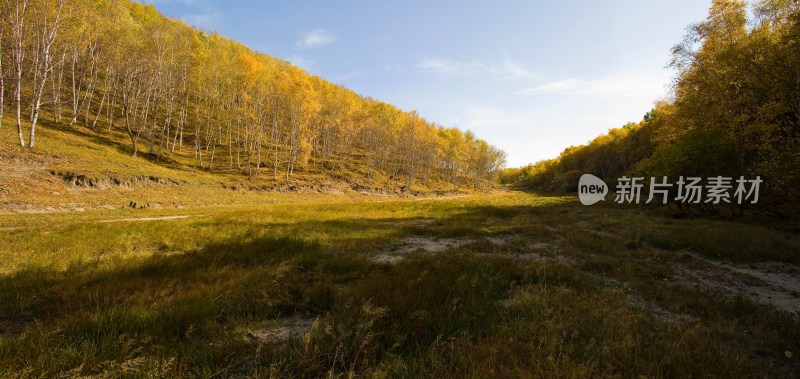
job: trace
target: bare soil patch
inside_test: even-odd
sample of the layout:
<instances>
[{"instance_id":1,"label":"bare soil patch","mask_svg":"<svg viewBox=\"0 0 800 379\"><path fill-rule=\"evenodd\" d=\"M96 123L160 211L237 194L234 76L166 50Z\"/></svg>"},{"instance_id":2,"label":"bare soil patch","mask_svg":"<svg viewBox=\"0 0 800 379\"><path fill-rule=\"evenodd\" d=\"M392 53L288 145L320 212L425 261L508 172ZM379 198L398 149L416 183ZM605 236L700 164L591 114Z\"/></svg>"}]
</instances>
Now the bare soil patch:
<instances>
[{"instance_id":1,"label":"bare soil patch","mask_svg":"<svg viewBox=\"0 0 800 379\"><path fill-rule=\"evenodd\" d=\"M473 242L472 240L467 240L451 238L441 238L417 236L411 236L401 240L394 246L384 251L380 251L372 257L373 262L393 264L405 259L405 256L411 253L420 251L431 254L435 254L443 252L450 249L459 247L467 244Z\"/></svg>"},{"instance_id":2,"label":"bare soil patch","mask_svg":"<svg viewBox=\"0 0 800 379\"><path fill-rule=\"evenodd\" d=\"M307 317L289 317L284 319L273 320L261 325L255 325L247 329L244 335L245 339L267 343L279 343L293 340L302 339L306 334L310 332L316 319Z\"/></svg>"},{"instance_id":3,"label":"bare soil patch","mask_svg":"<svg viewBox=\"0 0 800 379\"><path fill-rule=\"evenodd\" d=\"M129 218L119 219L101 220L96 222L101 223L126 222L145 221L154 221L171 220L184 219L192 217L199 217L203 215L178 215L176 216L149 217L139 218Z\"/></svg>"},{"instance_id":4,"label":"bare soil patch","mask_svg":"<svg viewBox=\"0 0 800 379\"><path fill-rule=\"evenodd\" d=\"M771 262L757 263L746 265L718 262L705 259L694 254L690 254L692 262L675 264L673 268L677 275L678 280L692 286L715 292L728 297L743 296L759 303L771 305L781 310L800 315L800 268L784 263Z\"/></svg>"}]
</instances>

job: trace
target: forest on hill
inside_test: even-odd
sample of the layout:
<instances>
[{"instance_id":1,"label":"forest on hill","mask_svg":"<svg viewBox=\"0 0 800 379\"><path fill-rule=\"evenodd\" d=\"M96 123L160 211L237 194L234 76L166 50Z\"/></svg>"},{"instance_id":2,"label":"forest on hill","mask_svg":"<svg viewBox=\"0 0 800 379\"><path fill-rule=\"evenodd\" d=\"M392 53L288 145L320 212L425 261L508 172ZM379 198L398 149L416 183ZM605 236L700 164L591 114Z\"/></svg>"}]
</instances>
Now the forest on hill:
<instances>
[{"instance_id":1,"label":"forest on hill","mask_svg":"<svg viewBox=\"0 0 800 379\"><path fill-rule=\"evenodd\" d=\"M763 180L761 210L783 208L787 204L797 204L800 199L800 3L794 0L762 0L755 5L749 19L747 3L743 1L715 0L705 21L690 26L684 40L674 47L670 64L677 71L672 98L660 102L638 122L614 129L584 145L568 147L557 158L502 172L502 182L556 192L575 192L581 174L591 173L611 184L624 175L677 178L681 176L711 177L720 175L733 178L760 176ZM700 208L716 208L700 203Z\"/></svg>"},{"instance_id":2,"label":"forest on hill","mask_svg":"<svg viewBox=\"0 0 800 379\"><path fill-rule=\"evenodd\" d=\"M409 186L417 182L437 181L457 186L485 186L505 163L505 153L470 133L429 122L413 111L407 112L310 75L287 62L254 51L219 34L193 28L182 22L162 16L153 6L127 0L22 0L0 2L0 123L4 112L11 112L21 147L35 149L38 126L87 129L110 140L127 141L129 153L159 162L166 162L179 153L193 158L192 166L215 172L237 172L243 175L289 181L295 173L309 170L326 175L356 167L362 181L371 182L375 175Z\"/></svg>"}]
</instances>

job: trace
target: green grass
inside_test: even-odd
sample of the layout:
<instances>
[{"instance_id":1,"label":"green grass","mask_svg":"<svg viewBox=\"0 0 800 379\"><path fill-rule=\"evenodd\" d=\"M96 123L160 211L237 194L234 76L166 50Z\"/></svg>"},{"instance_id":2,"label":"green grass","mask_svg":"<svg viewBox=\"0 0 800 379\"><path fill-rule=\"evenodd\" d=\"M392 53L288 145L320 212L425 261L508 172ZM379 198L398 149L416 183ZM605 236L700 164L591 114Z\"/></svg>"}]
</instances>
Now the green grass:
<instances>
[{"instance_id":1,"label":"green grass","mask_svg":"<svg viewBox=\"0 0 800 379\"><path fill-rule=\"evenodd\" d=\"M457 199L371 202L323 197L281 204L213 206L181 209L109 210L28 215L0 215L0 236L0 336L0 377L78 376L179 377L236 376L285 377L362 376L373 377L688 377L797 377L800 365L784 353L800 351L800 324L795 316L742 298L726 298L671 281L671 263L688 251L731 262L776 260L795 264L799 255L798 236L756 225L710 220L675 220L650 211L581 206L572 199L513 193L501 193ZM435 255L414 253L396 264L378 264L369 258L407 236L463 239L473 242ZM316 319L305 338L278 343L247 339L244 330L288 317ZM583 263L516 259L521 247L543 242L560 255ZM625 291L632 291L653 306L692 318L691 322L670 322L631 302ZM103 220L170 215L198 215L180 220L98 223ZM509 238L507 244L486 243L485 237ZM625 290L608 284L624 282Z\"/></svg>"}]
</instances>

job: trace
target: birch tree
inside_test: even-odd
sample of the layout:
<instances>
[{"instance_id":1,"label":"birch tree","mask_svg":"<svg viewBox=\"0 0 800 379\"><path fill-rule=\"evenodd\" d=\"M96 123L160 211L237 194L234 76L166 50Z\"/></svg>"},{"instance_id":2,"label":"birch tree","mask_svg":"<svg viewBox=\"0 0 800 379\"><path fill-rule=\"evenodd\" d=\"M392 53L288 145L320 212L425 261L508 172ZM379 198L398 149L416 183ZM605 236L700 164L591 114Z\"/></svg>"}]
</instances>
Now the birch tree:
<instances>
[{"instance_id":1,"label":"birch tree","mask_svg":"<svg viewBox=\"0 0 800 379\"><path fill-rule=\"evenodd\" d=\"M3 65L3 58L4 54L3 45L7 21L6 21L5 17L0 20L0 131L2 128L2 123L5 103L4 99L5 89L5 71ZM8 1L0 3L0 14L7 15L10 11L8 8Z\"/></svg>"},{"instance_id":2,"label":"birch tree","mask_svg":"<svg viewBox=\"0 0 800 379\"><path fill-rule=\"evenodd\" d=\"M49 0L43 0L40 4L40 13L38 18L37 27L38 34L37 39L36 63L33 68L35 71L33 83L32 106L30 120L30 128L29 145L32 149L35 145L35 133L41 105L41 101L47 81L48 75L52 68L52 63L51 48L57 36L58 29L62 20L62 11L65 0L58 0L55 10L51 9L51 5Z\"/></svg>"},{"instance_id":3,"label":"birch tree","mask_svg":"<svg viewBox=\"0 0 800 379\"><path fill-rule=\"evenodd\" d=\"M21 98L22 76L22 67L24 54L25 24L25 15L27 10L28 0L17 0L13 9L11 29L12 33L12 52L14 67L14 90L13 99L15 106L15 118L19 141L20 145L24 147L26 143L23 135L21 115L22 105Z\"/></svg>"},{"instance_id":4,"label":"birch tree","mask_svg":"<svg viewBox=\"0 0 800 379\"><path fill-rule=\"evenodd\" d=\"M369 183L377 176L409 186L436 180L452 183L485 182L499 160L491 147L456 129L447 129L427 121L415 112L405 112L309 74L291 64L251 50L216 33L206 33L160 15L153 6L133 1L0 0L4 17L0 26L0 118L6 96L15 110L19 145L35 147L37 120L49 111L55 124L83 125L97 134L113 140L116 131L124 133L131 145L131 156L139 156L140 150L147 152L144 158L160 160L169 155L181 156L184 142L194 146L194 165L206 170L230 171L258 178L263 168L271 166L273 181L291 181L298 171L328 174L363 173ZM21 119L23 110L30 111L30 135L25 140Z\"/></svg>"}]
</instances>

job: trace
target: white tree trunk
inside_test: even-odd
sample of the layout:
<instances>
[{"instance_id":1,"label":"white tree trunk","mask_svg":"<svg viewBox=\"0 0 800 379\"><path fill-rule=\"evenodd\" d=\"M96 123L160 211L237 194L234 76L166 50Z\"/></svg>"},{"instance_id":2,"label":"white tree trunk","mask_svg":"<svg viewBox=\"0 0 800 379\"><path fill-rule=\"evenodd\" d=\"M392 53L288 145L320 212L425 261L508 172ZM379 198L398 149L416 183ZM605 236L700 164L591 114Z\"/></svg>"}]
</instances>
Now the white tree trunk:
<instances>
[{"instance_id":1,"label":"white tree trunk","mask_svg":"<svg viewBox=\"0 0 800 379\"><path fill-rule=\"evenodd\" d=\"M0 130L2 127L2 122L4 110L4 95L5 89L4 80L5 74L2 67L2 58L3 52L2 50L3 32L2 28L0 28Z\"/></svg>"},{"instance_id":2,"label":"white tree trunk","mask_svg":"<svg viewBox=\"0 0 800 379\"><path fill-rule=\"evenodd\" d=\"M39 83L34 83L34 92L33 107L31 117L29 145L32 149L35 145L35 132L41 105L41 98L44 91L48 74L51 69L51 61L50 50L56 38L58 28L61 21L61 12L63 5L63 0L59 0L58 7L53 23L52 28L48 29L47 21L46 17L47 9L44 10L44 20L41 32L42 44L42 62L40 67L41 71L39 81Z\"/></svg>"},{"instance_id":3,"label":"white tree trunk","mask_svg":"<svg viewBox=\"0 0 800 379\"><path fill-rule=\"evenodd\" d=\"M24 22L24 17L27 6L27 0L18 0L16 6L15 10L14 29L14 59L15 63L14 80L15 89L14 97L16 117L16 123L20 145L24 147L25 143L21 125L21 93L22 71L23 47L23 42L24 36L23 32Z\"/></svg>"}]
</instances>

